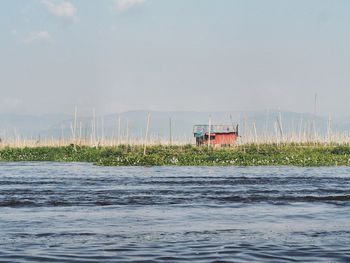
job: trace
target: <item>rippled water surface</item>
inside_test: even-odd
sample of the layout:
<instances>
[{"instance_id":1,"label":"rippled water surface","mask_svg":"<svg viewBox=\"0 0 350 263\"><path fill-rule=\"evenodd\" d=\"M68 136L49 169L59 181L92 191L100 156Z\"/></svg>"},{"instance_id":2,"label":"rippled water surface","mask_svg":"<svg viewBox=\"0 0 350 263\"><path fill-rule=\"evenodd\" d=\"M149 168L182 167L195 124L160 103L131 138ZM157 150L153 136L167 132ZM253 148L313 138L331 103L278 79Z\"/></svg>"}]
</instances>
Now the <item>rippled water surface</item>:
<instances>
[{"instance_id":1,"label":"rippled water surface","mask_svg":"<svg viewBox=\"0 0 350 263\"><path fill-rule=\"evenodd\" d=\"M290 261L313 262L350 262L350 167L323 168L263 167L252 168L219 167L98 167L86 164L28 163L0 164L0 262L127 262L131 261L160 262L212 262L216 261L239 262L277 262Z\"/></svg>"}]
</instances>

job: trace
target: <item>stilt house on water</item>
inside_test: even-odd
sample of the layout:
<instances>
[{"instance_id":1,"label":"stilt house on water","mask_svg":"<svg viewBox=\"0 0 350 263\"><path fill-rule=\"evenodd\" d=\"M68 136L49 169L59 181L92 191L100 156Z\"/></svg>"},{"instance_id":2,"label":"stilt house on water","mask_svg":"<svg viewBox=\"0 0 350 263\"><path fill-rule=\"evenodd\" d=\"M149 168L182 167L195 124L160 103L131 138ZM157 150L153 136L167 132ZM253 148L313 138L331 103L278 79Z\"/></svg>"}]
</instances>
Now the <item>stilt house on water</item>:
<instances>
[{"instance_id":1,"label":"stilt house on water","mask_svg":"<svg viewBox=\"0 0 350 263\"><path fill-rule=\"evenodd\" d=\"M238 124L237 126L231 125L210 125L210 129L208 125L195 125L193 128L194 137L196 138L196 144L197 146L204 145L208 145L209 143L209 135L210 137L210 145L217 146L228 146L233 145L236 141L238 137Z\"/></svg>"}]
</instances>

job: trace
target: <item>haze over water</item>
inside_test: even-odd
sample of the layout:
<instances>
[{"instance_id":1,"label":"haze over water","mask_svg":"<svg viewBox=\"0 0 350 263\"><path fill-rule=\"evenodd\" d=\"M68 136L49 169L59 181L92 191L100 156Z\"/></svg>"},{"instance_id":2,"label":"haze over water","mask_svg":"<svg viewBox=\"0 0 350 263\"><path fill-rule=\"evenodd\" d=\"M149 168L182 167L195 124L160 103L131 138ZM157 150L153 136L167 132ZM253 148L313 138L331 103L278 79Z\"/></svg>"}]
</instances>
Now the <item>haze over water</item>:
<instances>
[{"instance_id":1,"label":"haze over water","mask_svg":"<svg viewBox=\"0 0 350 263\"><path fill-rule=\"evenodd\" d=\"M350 185L350 168L340 167L329 168L249 167L209 167L97 167L89 164L41 163L0 164L0 261L21 262L82 262L127 262L139 260L155 262L208 262L218 260L232 262L274 262L289 261L316 262L350 262L350 196L348 192Z\"/></svg>"}]
</instances>

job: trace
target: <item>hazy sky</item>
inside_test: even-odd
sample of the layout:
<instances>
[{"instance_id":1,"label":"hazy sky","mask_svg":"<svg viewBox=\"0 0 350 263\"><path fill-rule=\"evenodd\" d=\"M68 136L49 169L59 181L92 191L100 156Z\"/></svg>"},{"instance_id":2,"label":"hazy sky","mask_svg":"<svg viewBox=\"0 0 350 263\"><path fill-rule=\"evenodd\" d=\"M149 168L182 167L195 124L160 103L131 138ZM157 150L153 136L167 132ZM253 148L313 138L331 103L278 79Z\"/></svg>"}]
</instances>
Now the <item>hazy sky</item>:
<instances>
[{"instance_id":1,"label":"hazy sky","mask_svg":"<svg viewBox=\"0 0 350 263\"><path fill-rule=\"evenodd\" d=\"M72 113L75 104L88 113L94 107L102 113L139 109L164 110L192 110L203 111L226 110L251 110L271 108L312 113L314 94L318 94L318 113L347 114L350 94L350 1L344 0L126 0L1 0L0 8L0 113Z\"/></svg>"}]
</instances>

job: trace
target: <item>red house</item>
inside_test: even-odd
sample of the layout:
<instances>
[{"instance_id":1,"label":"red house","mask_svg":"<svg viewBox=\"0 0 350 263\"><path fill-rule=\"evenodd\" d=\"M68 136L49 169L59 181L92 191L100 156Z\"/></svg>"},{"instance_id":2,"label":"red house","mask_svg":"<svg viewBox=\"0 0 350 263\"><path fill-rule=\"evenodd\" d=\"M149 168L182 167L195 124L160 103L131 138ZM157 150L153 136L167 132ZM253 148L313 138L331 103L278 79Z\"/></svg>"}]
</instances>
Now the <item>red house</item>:
<instances>
[{"instance_id":1,"label":"red house","mask_svg":"<svg viewBox=\"0 0 350 263\"><path fill-rule=\"evenodd\" d=\"M207 145L209 144L215 146L228 146L233 145L236 141L238 137L238 125L235 126L231 125L210 125L210 129L208 125L195 125L193 128L194 137L196 138L196 145L198 146L203 145ZM209 141L209 134L210 136L210 142Z\"/></svg>"}]
</instances>

